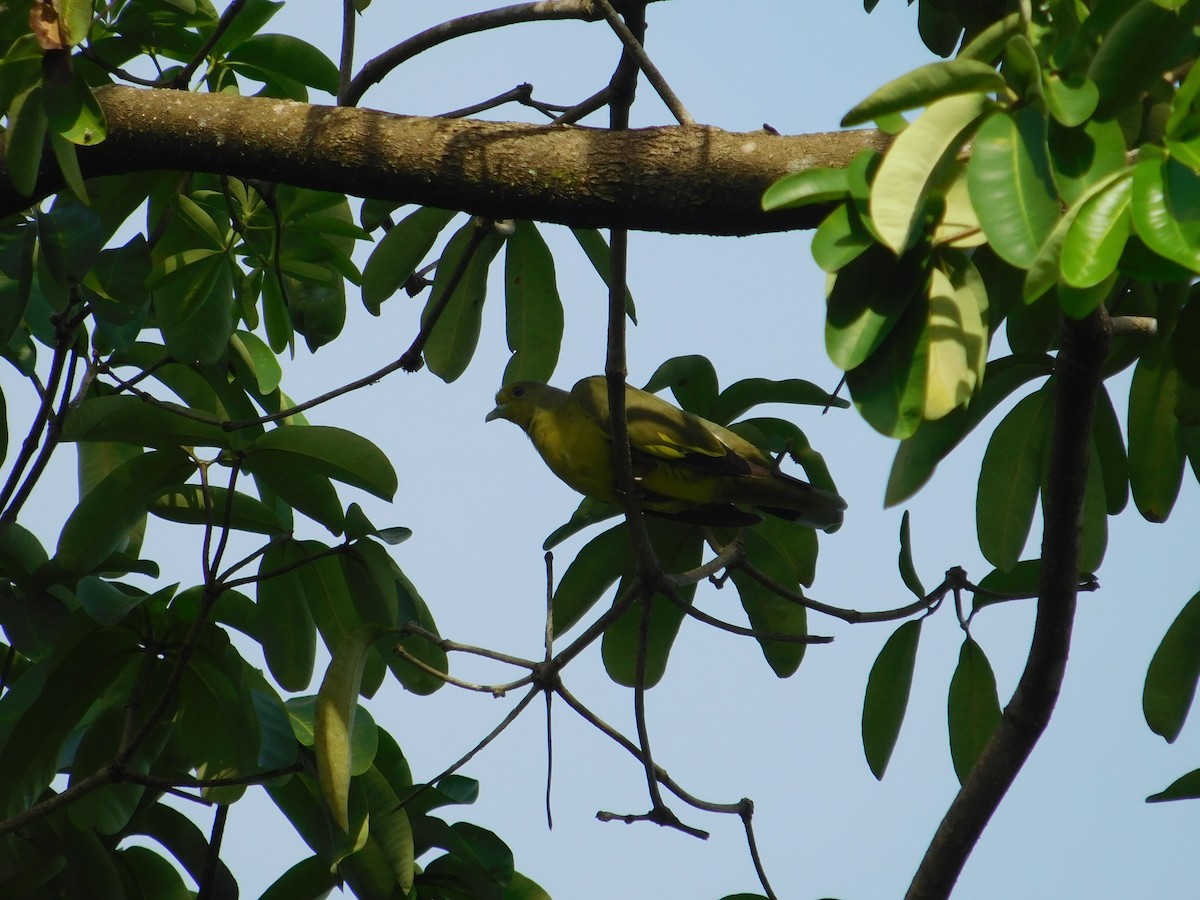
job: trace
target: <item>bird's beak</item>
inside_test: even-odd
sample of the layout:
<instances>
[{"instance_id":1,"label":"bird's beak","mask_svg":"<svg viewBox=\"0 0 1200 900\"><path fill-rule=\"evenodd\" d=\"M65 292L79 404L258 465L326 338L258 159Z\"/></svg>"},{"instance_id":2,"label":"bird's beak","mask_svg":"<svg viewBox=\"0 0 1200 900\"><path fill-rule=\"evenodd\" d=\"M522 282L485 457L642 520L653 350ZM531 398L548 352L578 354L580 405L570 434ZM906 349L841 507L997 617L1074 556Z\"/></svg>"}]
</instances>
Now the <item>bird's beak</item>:
<instances>
[{"instance_id":1,"label":"bird's beak","mask_svg":"<svg viewBox=\"0 0 1200 900\"><path fill-rule=\"evenodd\" d=\"M485 422L489 422L493 420L505 417L505 411L503 406L496 406L493 410L488 413L485 418Z\"/></svg>"}]
</instances>

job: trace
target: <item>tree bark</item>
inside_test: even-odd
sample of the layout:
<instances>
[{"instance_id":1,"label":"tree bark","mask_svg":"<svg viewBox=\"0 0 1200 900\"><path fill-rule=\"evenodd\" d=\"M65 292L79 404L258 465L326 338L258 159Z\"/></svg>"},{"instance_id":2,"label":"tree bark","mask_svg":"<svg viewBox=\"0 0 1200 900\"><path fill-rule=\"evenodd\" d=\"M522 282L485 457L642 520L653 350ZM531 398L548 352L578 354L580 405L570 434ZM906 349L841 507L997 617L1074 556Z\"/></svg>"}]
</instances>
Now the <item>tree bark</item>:
<instances>
[{"instance_id":1,"label":"tree bark","mask_svg":"<svg viewBox=\"0 0 1200 900\"><path fill-rule=\"evenodd\" d=\"M235 95L108 87L96 92L109 123L107 140L78 150L84 177L154 170L201 171L289 184L357 196L445 207L496 218L524 218L582 227L622 227L636 230L717 235L743 235L815 227L829 210L825 205L767 213L759 205L764 189L785 174L820 166L844 167L860 149L886 147L888 136L869 130L784 136L763 132L733 133L709 126L664 127L615 132L589 128L402 116L364 109L330 107ZM52 153L47 151L34 197L21 196L12 186L0 155L0 216L15 214L63 187Z\"/></svg>"},{"instance_id":2,"label":"tree bark","mask_svg":"<svg viewBox=\"0 0 1200 900\"><path fill-rule=\"evenodd\" d=\"M906 900L941 900L949 896L978 839L1047 726L1060 692L1069 652L1079 581L1080 534L1091 447L1092 421L1110 339L1110 324L1102 309L1079 321L1064 317L1062 344L1056 363L1055 417L1051 436L1048 479L1044 497L1042 559L1038 605L1031 648L1023 674L997 726L939 826L906 895Z\"/></svg>"}]
</instances>

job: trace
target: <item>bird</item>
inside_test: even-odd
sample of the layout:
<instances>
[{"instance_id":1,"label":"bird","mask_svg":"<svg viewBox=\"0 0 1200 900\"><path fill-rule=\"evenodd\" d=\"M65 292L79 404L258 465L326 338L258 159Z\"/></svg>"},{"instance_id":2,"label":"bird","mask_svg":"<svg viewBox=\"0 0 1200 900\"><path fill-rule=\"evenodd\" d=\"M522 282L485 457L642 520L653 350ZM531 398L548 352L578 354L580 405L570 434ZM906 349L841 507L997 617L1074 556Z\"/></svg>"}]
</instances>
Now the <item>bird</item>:
<instances>
[{"instance_id":1,"label":"bird","mask_svg":"<svg viewBox=\"0 0 1200 900\"><path fill-rule=\"evenodd\" d=\"M626 416L633 474L642 511L653 515L699 525L730 526L753 525L763 520L759 512L830 532L841 525L846 502L838 495L783 473L768 454L727 428L683 410L653 394L626 385ZM603 502L618 503L620 496L613 459L607 383L603 375L584 377L569 392L538 381L520 381L502 387L486 420L506 419L524 430L550 470L575 491Z\"/></svg>"}]
</instances>

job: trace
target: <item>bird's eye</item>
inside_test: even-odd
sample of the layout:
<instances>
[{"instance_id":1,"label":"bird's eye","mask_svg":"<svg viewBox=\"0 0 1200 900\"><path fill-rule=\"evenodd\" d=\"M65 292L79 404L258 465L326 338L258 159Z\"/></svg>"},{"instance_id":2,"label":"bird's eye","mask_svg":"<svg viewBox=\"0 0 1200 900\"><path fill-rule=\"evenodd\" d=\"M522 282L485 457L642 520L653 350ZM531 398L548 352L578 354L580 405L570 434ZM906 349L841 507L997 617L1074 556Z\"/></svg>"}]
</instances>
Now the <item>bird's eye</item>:
<instances>
[{"instance_id":1,"label":"bird's eye","mask_svg":"<svg viewBox=\"0 0 1200 900\"><path fill-rule=\"evenodd\" d=\"M522 397L525 393L525 388L519 385L512 388L512 395L514 398L518 398Z\"/></svg>"}]
</instances>

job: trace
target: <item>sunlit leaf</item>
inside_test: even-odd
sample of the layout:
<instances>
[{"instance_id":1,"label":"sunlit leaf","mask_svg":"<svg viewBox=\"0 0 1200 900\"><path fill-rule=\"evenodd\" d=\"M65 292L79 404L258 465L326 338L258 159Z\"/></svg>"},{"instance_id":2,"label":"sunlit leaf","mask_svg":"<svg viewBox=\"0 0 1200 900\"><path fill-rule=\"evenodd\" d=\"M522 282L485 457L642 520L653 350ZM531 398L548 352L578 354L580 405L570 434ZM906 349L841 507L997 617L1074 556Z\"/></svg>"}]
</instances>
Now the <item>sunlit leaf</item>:
<instances>
[{"instance_id":1,"label":"sunlit leaf","mask_svg":"<svg viewBox=\"0 0 1200 900\"><path fill-rule=\"evenodd\" d=\"M318 777L335 826L348 833L350 829L349 796L353 753L351 736L358 706L357 702L367 656L373 644L386 631L382 625L364 625L345 637L335 650L318 694L314 727Z\"/></svg>"},{"instance_id":2,"label":"sunlit leaf","mask_svg":"<svg viewBox=\"0 0 1200 900\"><path fill-rule=\"evenodd\" d=\"M845 128L864 123L888 113L899 112L926 106L941 98L957 94L1003 92L1006 86L1003 76L990 65L972 58L961 58L951 61L930 63L913 70L879 88L844 116L840 125Z\"/></svg>"},{"instance_id":3,"label":"sunlit leaf","mask_svg":"<svg viewBox=\"0 0 1200 900\"><path fill-rule=\"evenodd\" d=\"M1098 193L1092 194L1082 204L1065 238L1060 262L1063 280L1068 285L1080 288L1092 287L1106 280L1117 268L1131 228L1130 208L1133 185L1131 177L1120 177Z\"/></svg>"},{"instance_id":4,"label":"sunlit leaf","mask_svg":"<svg viewBox=\"0 0 1200 900\"><path fill-rule=\"evenodd\" d=\"M981 94L974 93L944 98L931 104L917 120L899 135L885 154L874 181L870 209L875 227L886 245L899 255L911 246L923 217L929 192L937 187L942 170L969 137L981 118L991 108L991 102Z\"/></svg>"},{"instance_id":5,"label":"sunlit leaf","mask_svg":"<svg viewBox=\"0 0 1200 900\"><path fill-rule=\"evenodd\" d=\"M764 194L762 200L762 208L768 211L780 209L795 208L817 203L824 203L845 198L849 189L846 170L838 168L815 167L787 175L770 186Z\"/></svg>"},{"instance_id":6,"label":"sunlit leaf","mask_svg":"<svg viewBox=\"0 0 1200 900\"><path fill-rule=\"evenodd\" d=\"M1046 144L1046 124L1044 116L1033 107L1025 107L1014 114L1006 111L996 112L985 121L976 136L968 172L968 184L975 211L993 249L1005 261L1021 268L1029 268L1059 217L1059 203L1050 173Z\"/></svg>"}]
</instances>

